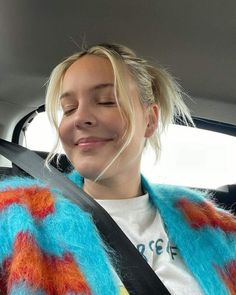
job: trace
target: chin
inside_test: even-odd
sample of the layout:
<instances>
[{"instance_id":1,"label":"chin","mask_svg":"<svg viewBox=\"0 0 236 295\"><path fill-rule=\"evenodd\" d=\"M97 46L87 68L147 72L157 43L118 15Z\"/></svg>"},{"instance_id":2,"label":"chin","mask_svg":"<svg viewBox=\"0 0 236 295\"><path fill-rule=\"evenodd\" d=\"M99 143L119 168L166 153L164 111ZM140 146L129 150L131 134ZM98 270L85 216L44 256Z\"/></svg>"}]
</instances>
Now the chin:
<instances>
[{"instance_id":1,"label":"chin","mask_svg":"<svg viewBox=\"0 0 236 295\"><path fill-rule=\"evenodd\" d=\"M74 167L80 174L82 176L86 179L88 179L94 181L103 171L107 166L107 162L105 161L101 161L101 157L99 162L99 159L94 159L86 158L86 159L79 157L81 158L73 159L71 161ZM103 179L105 175L108 176L107 174L111 175L110 174L110 171L111 167L104 173L106 174L102 176Z\"/></svg>"},{"instance_id":2,"label":"chin","mask_svg":"<svg viewBox=\"0 0 236 295\"><path fill-rule=\"evenodd\" d=\"M98 169L96 166L96 169L93 165L93 167L88 167L88 164L87 166L86 164L87 167L81 167L81 165L74 165L74 167L80 174L80 175L86 179L88 179L94 181L99 175L102 171L102 169Z\"/></svg>"}]
</instances>

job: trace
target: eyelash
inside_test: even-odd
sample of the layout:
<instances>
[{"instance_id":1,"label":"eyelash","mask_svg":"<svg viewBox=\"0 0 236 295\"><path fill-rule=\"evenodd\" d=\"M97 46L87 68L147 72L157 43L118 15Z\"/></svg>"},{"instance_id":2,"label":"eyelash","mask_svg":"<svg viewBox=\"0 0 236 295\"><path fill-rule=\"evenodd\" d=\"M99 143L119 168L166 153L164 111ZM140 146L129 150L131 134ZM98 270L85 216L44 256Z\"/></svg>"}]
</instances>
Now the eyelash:
<instances>
[{"instance_id":1,"label":"eyelash","mask_svg":"<svg viewBox=\"0 0 236 295\"><path fill-rule=\"evenodd\" d=\"M117 103L113 101L108 101L106 102L100 102L97 104L102 105L114 105Z\"/></svg>"},{"instance_id":2,"label":"eyelash","mask_svg":"<svg viewBox=\"0 0 236 295\"><path fill-rule=\"evenodd\" d=\"M63 111L63 115L66 116L73 112L75 109L76 108L72 108L72 109L65 110Z\"/></svg>"},{"instance_id":3,"label":"eyelash","mask_svg":"<svg viewBox=\"0 0 236 295\"><path fill-rule=\"evenodd\" d=\"M96 104L103 106L111 106L111 107L116 105L116 102L114 101L106 101L104 102L99 102ZM65 116L70 115L76 108L73 108L65 110L63 112L64 117Z\"/></svg>"}]
</instances>

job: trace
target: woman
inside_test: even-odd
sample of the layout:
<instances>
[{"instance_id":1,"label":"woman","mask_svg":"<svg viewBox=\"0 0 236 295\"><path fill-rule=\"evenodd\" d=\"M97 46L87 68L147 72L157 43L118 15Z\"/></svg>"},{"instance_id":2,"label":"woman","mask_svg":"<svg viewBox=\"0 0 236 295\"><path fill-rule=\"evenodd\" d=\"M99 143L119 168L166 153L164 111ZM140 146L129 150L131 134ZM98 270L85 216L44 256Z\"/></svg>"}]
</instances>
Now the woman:
<instances>
[{"instance_id":1,"label":"woman","mask_svg":"<svg viewBox=\"0 0 236 295\"><path fill-rule=\"evenodd\" d=\"M161 69L152 67L144 60L139 58L129 49L120 45L102 44L83 51L68 58L55 68L49 80L46 99L46 107L50 119L58 131L59 138L68 157L74 167L74 171L67 176L82 188L107 210L148 262L167 288L171 294L236 294L236 221L229 213L214 207L211 202L198 192L176 187L150 184L140 173L140 161L143 150L148 141L159 155L160 148L160 134L176 116L180 116L186 121L191 121L190 115L181 97L181 90L168 73ZM13 294L127 294L116 272L116 261L109 257L91 219L91 217L62 196L58 190L48 188L37 180L15 178L1 183L1 240L0 251L2 267L2 292ZM62 110L62 118L57 117L58 109Z\"/></svg>"}]
</instances>

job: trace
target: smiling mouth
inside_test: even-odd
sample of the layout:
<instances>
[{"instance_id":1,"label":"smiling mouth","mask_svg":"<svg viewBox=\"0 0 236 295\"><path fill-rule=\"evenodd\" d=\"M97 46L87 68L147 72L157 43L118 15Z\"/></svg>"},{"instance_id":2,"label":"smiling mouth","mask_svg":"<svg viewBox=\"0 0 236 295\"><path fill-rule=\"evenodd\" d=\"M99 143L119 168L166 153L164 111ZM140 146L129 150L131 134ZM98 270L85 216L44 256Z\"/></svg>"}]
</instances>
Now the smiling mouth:
<instances>
[{"instance_id":1,"label":"smiling mouth","mask_svg":"<svg viewBox=\"0 0 236 295\"><path fill-rule=\"evenodd\" d=\"M85 151L95 149L100 147L113 140L111 139L94 138L90 138L92 139L83 139L79 140L77 144L75 145L78 146L81 150Z\"/></svg>"}]
</instances>

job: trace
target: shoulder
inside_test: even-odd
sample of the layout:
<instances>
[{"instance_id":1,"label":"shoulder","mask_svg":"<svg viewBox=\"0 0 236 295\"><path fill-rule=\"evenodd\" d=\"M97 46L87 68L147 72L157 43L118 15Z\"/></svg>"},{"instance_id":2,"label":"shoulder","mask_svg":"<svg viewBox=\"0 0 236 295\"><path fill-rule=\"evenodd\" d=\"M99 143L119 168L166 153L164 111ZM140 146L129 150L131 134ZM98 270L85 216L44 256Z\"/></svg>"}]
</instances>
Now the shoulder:
<instances>
[{"instance_id":1,"label":"shoulder","mask_svg":"<svg viewBox=\"0 0 236 295\"><path fill-rule=\"evenodd\" d=\"M0 213L2 213L8 209L12 206L11 211L18 209L14 205L20 206L26 209L30 212L32 216L38 218L42 218L49 214L53 212L54 206L54 200L53 195L49 188L44 184L38 180L32 178L26 177L12 177L4 179L0 183Z\"/></svg>"},{"instance_id":2,"label":"shoulder","mask_svg":"<svg viewBox=\"0 0 236 295\"><path fill-rule=\"evenodd\" d=\"M144 187L144 188L149 194L151 198L154 202L157 198L158 199L166 203L169 203L169 205L174 204L183 198L193 202L201 202L207 199L208 195L206 191L204 192L205 191L196 190L184 187L172 185L159 184L155 184L148 181L143 177L142 179L142 183Z\"/></svg>"},{"instance_id":3,"label":"shoulder","mask_svg":"<svg viewBox=\"0 0 236 295\"><path fill-rule=\"evenodd\" d=\"M50 214L54 219L58 216L61 218L76 216L82 219L85 215L89 215L63 195L60 190L54 187L53 188L39 180L28 177L11 177L0 181L0 218L7 218L7 216L18 216L20 212L25 212L27 218L32 218L38 220L42 220ZM78 184L78 177L75 177L74 181L77 186Z\"/></svg>"},{"instance_id":4,"label":"shoulder","mask_svg":"<svg viewBox=\"0 0 236 295\"><path fill-rule=\"evenodd\" d=\"M207 226L213 228L218 228L226 232L236 232L236 219L234 215L227 211L219 207L213 200L211 194L206 191L195 190L183 187L169 185L165 185L151 184L148 183L150 194L151 200L157 208L161 208L162 212L171 212L176 214L186 221L192 228L198 228Z\"/></svg>"},{"instance_id":5,"label":"shoulder","mask_svg":"<svg viewBox=\"0 0 236 295\"><path fill-rule=\"evenodd\" d=\"M18 232L28 232L39 237L44 236L47 232L47 242L50 236L58 236L65 235L65 228L70 232L84 232L86 228L91 229L93 226L91 216L63 195L59 190L54 188L52 189L40 181L30 178L13 177L6 179L0 183L0 229L5 232L6 239L14 240ZM58 228L62 231L60 233L56 232ZM68 228L68 224L70 224L70 231ZM0 246L0 253L1 251L1 244Z\"/></svg>"},{"instance_id":6,"label":"shoulder","mask_svg":"<svg viewBox=\"0 0 236 295\"><path fill-rule=\"evenodd\" d=\"M45 186L43 183L36 179L29 177L25 177L13 176L11 177L1 178L0 183L0 192L5 191L9 189L16 189L22 187L39 186Z\"/></svg>"}]
</instances>

